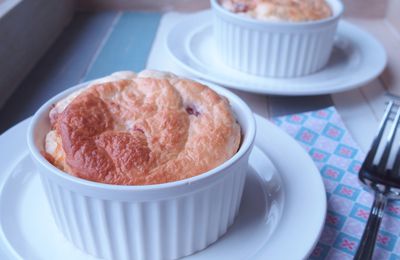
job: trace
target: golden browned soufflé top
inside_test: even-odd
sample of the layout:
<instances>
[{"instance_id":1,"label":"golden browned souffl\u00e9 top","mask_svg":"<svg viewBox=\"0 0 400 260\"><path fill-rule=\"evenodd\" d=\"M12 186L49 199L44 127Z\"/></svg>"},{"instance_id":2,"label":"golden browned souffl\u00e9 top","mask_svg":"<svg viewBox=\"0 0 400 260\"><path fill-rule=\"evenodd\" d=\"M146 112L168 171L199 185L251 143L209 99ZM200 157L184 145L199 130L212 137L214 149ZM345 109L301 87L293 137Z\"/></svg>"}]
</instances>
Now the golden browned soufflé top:
<instances>
[{"instance_id":1,"label":"golden browned souffl\u00e9 top","mask_svg":"<svg viewBox=\"0 0 400 260\"><path fill-rule=\"evenodd\" d=\"M59 169L79 178L102 183L125 185L135 185L158 184L180 180L201 174L221 164L233 156L239 148L241 135L239 126L227 100L205 85L167 73L156 71L144 71L138 74L131 72L119 72L95 82L84 88L77 91L55 104L49 113L52 130L46 135L45 146L46 158Z\"/></svg>"},{"instance_id":2,"label":"golden browned souffl\u00e9 top","mask_svg":"<svg viewBox=\"0 0 400 260\"><path fill-rule=\"evenodd\" d=\"M220 3L224 8L232 12L245 15L259 20L274 21L284 21L299 22L319 20L332 16L332 12L328 3L324 0L221 0Z\"/></svg>"}]
</instances>

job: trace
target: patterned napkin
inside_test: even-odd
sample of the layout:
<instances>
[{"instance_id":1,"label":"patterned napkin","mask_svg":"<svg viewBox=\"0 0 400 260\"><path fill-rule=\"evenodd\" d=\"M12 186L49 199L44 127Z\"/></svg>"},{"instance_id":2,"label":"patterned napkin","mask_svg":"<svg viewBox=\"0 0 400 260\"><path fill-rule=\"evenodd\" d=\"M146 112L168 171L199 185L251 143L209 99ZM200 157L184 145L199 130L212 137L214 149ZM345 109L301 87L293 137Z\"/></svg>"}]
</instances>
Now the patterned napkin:
<instances>
[{"instance_id":1,"label":"patterned napkin","mask_svg":"<svg viewBox=\"0 0 400 260\"><path fill-rule=\"evenodd\" d=\"M317 245L309 259L352 259L356 251L368 217L373 198L371 194L363 189L358 180L358 172L365 155L359 148L348 132L335 108L331 107L321 110L275 118L273 122L297 140L311 156L321 173L327 194L328 208L324 229ZM385 214L377 240L377 246L374 253L374 259L400 259L400 240L398 236L400 232L400 203L389 202Z\"/></svg>"}]
</instances>

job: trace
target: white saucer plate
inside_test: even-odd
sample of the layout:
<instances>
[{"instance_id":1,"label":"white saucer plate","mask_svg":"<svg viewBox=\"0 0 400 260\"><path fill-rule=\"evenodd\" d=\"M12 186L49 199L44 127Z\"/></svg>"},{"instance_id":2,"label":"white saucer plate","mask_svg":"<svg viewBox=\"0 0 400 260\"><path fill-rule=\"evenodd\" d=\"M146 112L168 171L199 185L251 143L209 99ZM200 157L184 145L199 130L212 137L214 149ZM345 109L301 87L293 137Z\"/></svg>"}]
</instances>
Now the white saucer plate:
<instances>
[{"instance_id":1,"label":"white saucer plate","mask_svg":"<svg viewBox=\"0 0 400 260\"><path fill-rule=\"evenodd\" d=\"M289 136L266 120L256 115L257 129L256 145L250 156L250 167L239 214L233 225L224 236L205 250L185 258L190 260L219 259L303 259L309 255L320 235L324 222L327 206L324 186L320 174L308 154ZM40 182L40 178L29 156L26 141L26 134L29 118L9 130L0 137L1 156L0 161L3 170L0 176L0 259L86 259L95 259L79 250L66 240L58 230L52 217L50 209ZM290 250L283 249L290 247Z\"/></svg>"},{"instance_id":2,"label":"white saucer plate","mask_svg":"<svg viewBox=\"0 0 400 260\"><path fill-rule=\"evenodd\" d=\"M167 36L167 49L177 64L188 72L199 78L211 81L232 88L253 93L294 96L328 94L347 90L362 86L377 77L382 72L386 65L387 59L386 53L382 45L368 33L345 21L340 22L338 28L334 46L330 59L325 68L313 74L307 76L294 78L270 78L251 75L232 69L223 64L219 57L214 45L212 27L212 15L210 11L204 11L189 16L183 19L173 27Z\"/></svg>"}]
</instances>

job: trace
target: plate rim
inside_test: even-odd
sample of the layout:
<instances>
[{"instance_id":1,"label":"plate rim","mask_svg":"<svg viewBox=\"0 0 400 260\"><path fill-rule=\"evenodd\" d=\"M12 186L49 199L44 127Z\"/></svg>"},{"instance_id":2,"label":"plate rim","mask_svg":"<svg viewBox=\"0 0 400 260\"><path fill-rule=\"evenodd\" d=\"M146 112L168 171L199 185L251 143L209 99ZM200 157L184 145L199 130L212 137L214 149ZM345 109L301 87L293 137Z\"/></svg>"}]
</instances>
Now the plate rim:
<instances>
[{"instance_id":1,"label":"plate rim","mask_svg":"<svg viewBox=\"0 0 400 260\"><path fill-rule=\"evenodd\" d=\"M286 142L290 148L291 152L296 151L296 155L291 156L304 159L303 163L307 163L308 171L307 176L309 180L313 178L316 183L317 181L318 186L310 187L308 185L307 191L313 190L314 193L318 193L320 196L313 197L314 200L313 205L319 204L320 208L320 214L318 220L315 222L310 221L314 226L314 233L312 239L310 235L310 240L313 241L308 247L303 245L303 253L299 253L299 255L294 257L291 255L285 255L284 250L280 250L284 254L277 257L275 255L271 256L265 246L260 250L254 254L254 259L306 259L311 254L321 235L324 227L327 210L327 200L325 186L320 172L308 153L306 151L296 140L283 130L268 120L257 114L255 114L257 129L258 132L264 132L267 128L275 135L269 142L261 141L259 140L265 136L256 134L256 143L261 150L271 161L273 163L279 174L285 187L288 186L288 173L281 173L287 171L282 169L287 165L286 160L278 157L282 154L274 153L270 153L268 145L272 142ZM291 196L297 196L297 194L291 194L291 190L285 190L284 194L285 198L284 205L283 214L285 214L286 207L289 207L294 202L290 200ZM280 219L279 223L271 237L274 237L273 241L275 242L277 234L283 229L280 226L284 220ZM273 148L280 149L279 147L272 145ZM290 185L296 184L291 180ZM297 221L291 220L295 222L293 225L297 224ZM307 235L312 233L310 229ZM317 210L312 212L316 215ZM268 241L266 245L267 246L271 241Z\"/></svg>"},{"instance_id":2,"label":"plate rim","mask_svg":"<svg viewBox=\"0 0 400 260\"><path fill-rule=\"evenodd\" d=\"M308 166L307 174L308 178L312 178L319 183L319 187L313 187L315 192L322 196L317 196L314 198L320 201L312 203L314 205L318 204L320 208L312 213L318 212L318 223L312 222L313 227L312 238L308 239L313 242L307 245L302 244L301 250L297 253L301 258L305 258L310 255L318 240L322 232L324 225L327 209L327 202L325 192L325 188L319 171L309 155L294 139L277 126L273 124L266 119L259 115L255 114L257 130L262 132L266 130L271 131L278 136L272 138L281 141L289 142L297 153L301 153L301 157L306 158L306 163ZM24 136L27 130L30 118L28 118L8 130L0 136L0 145L8 144L15 137L24 145L13 145L17 148L6 156L0 157L0 162L4 161L7 166L5 171L10 173L10 167L12 170L16 160L21 157L20 155L26 153L27 149ZM255 146L259 148L272 162L277 169L281 178L286 187L285 178L282 178L289 173L282 173L275 158L271 158L270 151L269 142L260 142L261 135L256 136ZM0 255L10 256L21 258L20 254L10 245L3 232L3 230L0 226L0 241L4 241L0 247ZM279 234L282 223L282 219L280 219L271 236L261 248L255 253L254 257L262 259L266 255L264 251L270 246L271 238ZM283 215L292 202L289 201L290 197L286 189L284 192L285 199L282 213ZM4 174L0 181L0 197L4 185L7 181L9 175ZM285 259L289 257L283 250L283 255L279 256L279 259ZM291 222L298 222L292 218ZM291 250L290 254L294 253Z\"/></svg>"},{"instance_id":3,"label":"plate rim","mask_svg":"<svg viewBox=\"0 0 400 260\"><path fill-rule=\"evenodd\" d=\"M13 126L4 133L0 135L0 147L6 147L7 140L11 140L16 137L20 137L21 142L25 145L14 145L10 147L8 146L11 150L6 153L2 153L2 156L0 156L0 162L3 165L4 162L8 163L3 173L4 174L0 174L0 196L4 195L3 194L4 187L7 182L9 175L10 170L12 169L15 164L15 161L19 159L22 155L26 153L28 149L25 140L26 140L25 136L21 137L27 131L29 123L30 118L27 118ZM9 242L6 238L0 221L0 259L22 259L22 256L16 252ZM15 156L14 160L10 160Z\"/></svg>"},{"instance_id":4,"label":"plate rim","mask_svg":"<svg viewBox=\"0 0 400 260\"><path fill-rule=\"evenodd\" d=\"M247 85L256 84L260 84L253 80L246 82L242 82L242 77L236 81L224 77L220 78L217 75L204 73L192 67L179 58L176 54L178 50L185 52L185 58L197 63L197 61L190 58L192 56L187 49L187 44L190 40L187 35L181 42L181 48L173 47L172 42L175 35L183 28L190 26L193 31L200 32L199 27L211 27L211 19L204 19L213 15L211 10L205 10L183 17L180 21L170 28L166 35L166 39L165 43L168 54L174 61L177 64L187 72L201 79L211 81L217 84L220 84L226 87L252 93L288 96L297 96L314 95L331 94L345 91L357 88L365 85L379 76L385 68L388 60L386 51L380 42L368 32L349 22L342 19L339 23L338 29L345 27L351 30L355 30L360 34L364 35L363 40L368 39L369 44L374 45L374 54L379 53L380 62L374 63L374 73L364 73L362 78L358 80L348 81L343 82L337 85L325 85L330 80L323 82L321 81L318 83L325 84L320 87L322 88L312 89L303 88L287 89L288 85L283 88L271 86L275 83L268 83L268 80L279 80L284 83L285 79L277 79L269 78L262 84L266 84L263 90L261 86L255 87L250 87ZM351 37L351 39L357 42L362 42L356 37ZM314 75L323 72L323 69L311 75ZM289 78L288 81L294 80L297 78ZM306 76L299 78L308 78ZM190 36L196 35L191 33ZM260 79L263 77L257 77Z\"/></svg>"}]
</instances>

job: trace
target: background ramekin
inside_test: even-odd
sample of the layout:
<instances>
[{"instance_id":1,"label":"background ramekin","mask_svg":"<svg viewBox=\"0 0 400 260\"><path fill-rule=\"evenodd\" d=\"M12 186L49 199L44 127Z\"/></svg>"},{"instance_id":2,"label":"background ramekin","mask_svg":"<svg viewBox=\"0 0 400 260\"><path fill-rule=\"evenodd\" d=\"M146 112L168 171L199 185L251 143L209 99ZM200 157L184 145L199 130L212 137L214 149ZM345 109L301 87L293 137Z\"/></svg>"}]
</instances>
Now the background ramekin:
<instances>
[{"instance_id":1,"label":"background ramekin","mask_svg":"<svg viewBox=\"0 0 400 260\"><path fill-rule=\"evenodd\" d=\"M230 159L216 168L198 176L183 180L164 184L141 186L124 186L103 184L89 181L66 174L49 163L40 153L44 148L44 138L50 127L48 116L51 106L59 100L74 91L87 85L82 84L65 91L45 103L34 115L29 126L27 139L30 152L36 165L56 223L66 238L82 250L92 255L108 259L175 259L203 249L215 241L228 230L238 212L244 185L249 156L255 137L255 122L251 110L241 99L229 91L219 87L212 86L218 93L228 98L242 129L243 139L239 151Z\"/></svg>"},{"instance_id":2,"label":"background ramekin","mask_svg":"<svg viewBox=\"0 0 400 260\"><path fill-rule=\"evenodd\" d=\"M303 76L314 73L324 67L329 59L333 44L338 22L343 12L343 5L340 0L326 0L331 7L333 14L331 17L317 21L301 22L261 21L241 15L233 13L225 9L219 4L218 0L211 0L211 4L214 16L213 27L213 32L217 51L218 51L223 62L228 66L246 73L259 76L276 77L286 78Z\"/></svg>"}]
</instances>

